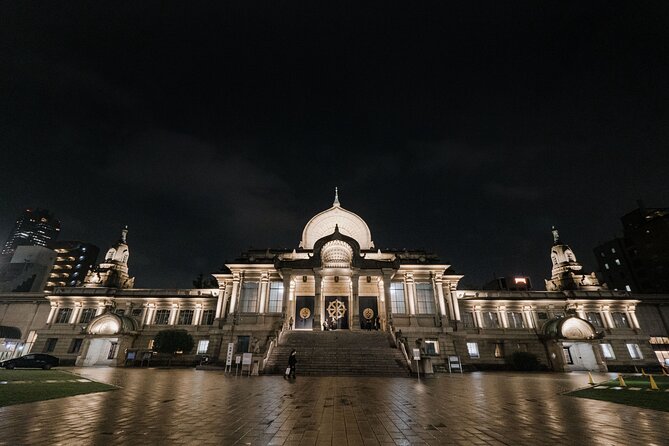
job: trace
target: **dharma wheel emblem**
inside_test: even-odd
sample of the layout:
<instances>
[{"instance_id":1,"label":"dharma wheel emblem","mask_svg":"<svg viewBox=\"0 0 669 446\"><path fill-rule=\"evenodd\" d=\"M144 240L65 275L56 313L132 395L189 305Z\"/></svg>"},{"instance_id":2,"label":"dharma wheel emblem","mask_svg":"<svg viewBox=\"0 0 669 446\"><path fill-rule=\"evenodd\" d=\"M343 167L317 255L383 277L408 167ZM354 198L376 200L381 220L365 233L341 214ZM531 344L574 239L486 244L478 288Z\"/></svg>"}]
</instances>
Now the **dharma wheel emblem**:
<instances>
[{"instance_id":1,"label":"dharma wheel emblem","mask_svg":"<svg viewBox=\"0 0 669 446\"><path fill-rule=\"evenodd\" d=\"M311 313L310 309L306 307L302 307L304 308L301 308L299 314L302 319L307 319L310 317Z\"/></svg>"},{"instance_id":2,"label":"dharma wheel emblem","mask_svg":"<svg viewBox=\"0 0 669 446\"><path fill-rule=\"evenodd\" d=\"M374 313L373 309L369 308L365 308L363 311L363 314L364 318L368 320L373 318L374 317Z\"/></svg>"},{"instance_id":3,"label":"dharma wheel emblem","mask_svg":"<svg viewBox=\"0 0 669 446\"><path fill-rule=\"evenodd\" d=\"M344 317L346 310L345 304L341 301L337 299L338 300L331 301L327 308L327 311L330 317L337 319Z\"/></svg>"}]
</instances>

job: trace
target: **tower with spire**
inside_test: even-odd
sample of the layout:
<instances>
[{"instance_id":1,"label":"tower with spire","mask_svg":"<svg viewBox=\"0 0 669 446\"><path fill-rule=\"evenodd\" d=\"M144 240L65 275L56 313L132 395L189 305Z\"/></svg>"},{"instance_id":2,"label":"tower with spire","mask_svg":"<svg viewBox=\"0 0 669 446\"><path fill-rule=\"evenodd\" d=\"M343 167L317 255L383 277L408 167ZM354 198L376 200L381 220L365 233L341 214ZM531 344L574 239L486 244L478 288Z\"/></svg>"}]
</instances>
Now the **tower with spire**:
<instances>
[{"instance_id":1,"label":"tower with spire","mask_svg":"<svg viewBox=\"0 0 669 446\"><path fill-rule=\"evenodd\" d=\"M104 261L89 271L84 280L83 286L89 288L105 287L114 288L133 288L134 284L134 277L129 277L128 263L129 251L127 239L128 228L126 224L121 230L121 234L119 239L107 252L105 256Z\"/></svg>"},{"instance_id":2,"label":"tower with spire","mask_svg":"<svg viewBox=\"0 0 669 446\"><path fill-rule=\"evenodd\" d=\"M560 240L559 232L554 225L552 228L553 241L553 245L551 249L552 273L551 279L545 280L546 288L547 291L579 290L592 291L606 289L606 285L601 285L594 272L588 275L579 273L583 267L576 259L575 255L571 248Z\"/></svg>"}]
</instances>

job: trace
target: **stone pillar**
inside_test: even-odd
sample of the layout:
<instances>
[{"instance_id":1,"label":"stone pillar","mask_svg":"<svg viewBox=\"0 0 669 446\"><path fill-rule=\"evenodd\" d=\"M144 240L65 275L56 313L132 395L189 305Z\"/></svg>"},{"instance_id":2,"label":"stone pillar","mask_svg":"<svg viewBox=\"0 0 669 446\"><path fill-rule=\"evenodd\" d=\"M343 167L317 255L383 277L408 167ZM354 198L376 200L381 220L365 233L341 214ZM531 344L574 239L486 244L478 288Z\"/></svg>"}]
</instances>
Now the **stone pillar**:
<instances>
[{"instance_id":1,"label":"stone pillar","mask_svg":"<svg viewBox=\"0 0 669 446\"><path fill-rule=\"evenodd\" d=\"M202 313L202 308L201 304L197 304L195 309L194 310L193 318L191 324L192 325L200 325Z\"/></svg>"},{"instance_id":2,"label":"stone pillar","mask_svg":"<svg viewBox=\"0 0 669 446\"><path fill-rule=\"evenodd\" d=\"M611 328L615 328L615 325L613 321L609 307L610 306L603 306L602 309L601 313L602 313L605 325L605 327L611 329Z\"/></svg>"},{"instance_id":3,"label":"stone pillar","mask_svg":"<svg viewBox=\"0 0 669 446\"><path fill-rule=\"evenodd\" d=\"M155 311L155 304L147 304L147 308L145 313L144 324L142 325L150 325L152 322Z\"/></svg>"},{"instance_id":4,"label":"stone pillar","mask_svg":"<svg viewBox=\"0 0 669 446\"><path fill-rule=\"evenodd\" d=\"M480 306L475 306L474 309L474 315L477 327L480 328L484 328L482 315L482 311Z\"/></svg>"},{"instance_id":5,"label":"stone pillar","mask_svg":"<svg viewBox=\"0 0 669 446\"><path fill-rule=\"evenodd\" d=\"M322 283L322 278L319 272L314 274L315 284L314 311L313 328L318 330L322 330L322 323L321 314L323 310L322 299L322 289L321 291Z\"/></svg>"},{"instance_id":6,"label":"stone pillar","mask_svg":"<svg viewBox=\"0 0 669 446\"><path fill-rule=\"evenodd\" d=\"M171 307L170 314L169 325L175 325L177 321L177 316L179 309L177 304L172 304L172 309Z\"/></svg>"},{"instance_id":7,"label":"stone pillar","mask_svg":"<svg viewBox=\"0 0 669 446\"><path fill-rule=\"evenodd\" d=\"M292 275L284 270L283 277L283 291L282 308L282 312L285 318L289 319L290 315L287 313L291 312L291 304L293 297L291 293L291 289Z\"/></svg>"},{"instance_id":8,"label":"stone pillar","mask_svg":"<svg viewBox=\"0 0 669 446\"><path fill-rule=\"evenodd\" d=\"M230 304L228 313L233 314L235 310L236 305L239 292L240 276L238 272L233 275L233 282L231 294L230 299Z\"/></svg>"},{"instance_id":9,"label":"stone pillar","mask_svg":"<svg viewBox=\"0 0 669 446\"><path fill-rule=\"evenodd\" d=\"M627 310L627 313L633 329L640 329L640 327L639 322L635 313L635 306L629 306Z\"/></svg>"},{"instance_id":10,"label":"stone pillar","mask_svg":"<svg viewBox=\"0 0 669 446\"><path fill-rule=\"evenodd\" d=\"M53 320L56 314L58 308L56 303L51 303L50 312L47 318L47 324L49 324L53 323Z\"/></svg>"},{"instance_id":11,"label":"stone pillar","mask_svg":"<svg viewBox=\"0 0 669 446\"><path fill-rule=\"evenodd\" d=\"M502 328L509 328L508 318L507 316L506 307L501 305L498 309L498 313L500 321Z\"/></svg>"},{"instance_id":12,"label":"stone pillar","mask_svg":"<svg viewBox=\"0 0 669 446\"><path fill-rule=\"evenodd\" d=\"M263 314L265 313L266 303L268 293L269 289L268 283L269 279L269 273L264 271L261 275L259 304L258 313Z\"/></svg>"},{"instance_id":13,"label":"stone pillar","mask_svg":"<svg viewBox=\"0 0 669 446\"><path fill-rule=\"evenodd\" d=\"M351 329L360 329L359 303L359 275L354 273L351 277L351 306L352 322Z\"/></svg>"},{"instance_id":14,"label":"stone pillar","mask_svg":"<svg viewBox=\"0 0 669 446\"><path fill-rule=\"evenodd\" d=\"M434 284L437 290L437 296L440 312L442 316L446 316L446 307L444 299L442 274L437 274L434 280Z\"/></svg>"},{"instance_id":15,"label":"stone pillar","mask_svg":"<svg viewBox=\"0 0 669 446\"><path fill-rule=\"evenodd\" d=\"M523 307L523 313L525 318L526 326L529 330L530 329L534 328L534 323L532 315L532 310L530 306L527 306Z\"/></svg>"},{"instance_id":16,"label":"stone pillar","mask_svg":"<svg viewBox=\"0 0 669 446\"><path fill-rule=\"evenodd\" d=\"M390 287L391 285L391 276L388 274L384 274L383 279L383 293L385 298L386 320L386 325L390 331L390 326L392 323L392 307Z\"/></svg>"},{"instance_id":17,"label":"stone pillar","mask_svg":"<svg viewBox=\"0 0 669 446\"><path fill-rule=\"evenodd\" d=\"M227 282L223 281L220 283L219 281L219 288L216 308L215 313L215 319L218 319L222 317L223 310L227 301Z\"/></svg>"},{"instance_id":18,"label":"stone pillar","mask_svg":"<svg viewBox=\"0 0 669 446\"><path fill-rule=\"evenodd\" d=\"M76 302L72 313L69 322L71 324L76 324L82 309L82 303L80 302Z\"/></svg>"},{"instance_id":19,"label":"stone pillar","mask_svg":"<svg viewBox=\"0 0 669 446\"><path fill-rule=\"evenodd\" d=\"M408 271L405 275L405 284L407 292L406 294L409 308L409 313L412 317L416 314L415 301L415 284L413 278L413 273Z\"/></svg>"}]
</instances>

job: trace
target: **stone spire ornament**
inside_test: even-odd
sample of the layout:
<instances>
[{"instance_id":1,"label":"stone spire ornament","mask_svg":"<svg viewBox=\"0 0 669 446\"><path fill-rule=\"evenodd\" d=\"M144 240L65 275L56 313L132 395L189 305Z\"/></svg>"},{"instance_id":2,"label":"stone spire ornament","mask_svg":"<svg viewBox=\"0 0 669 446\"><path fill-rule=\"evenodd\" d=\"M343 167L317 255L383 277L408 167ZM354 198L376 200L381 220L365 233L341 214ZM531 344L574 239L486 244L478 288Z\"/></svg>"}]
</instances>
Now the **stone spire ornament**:
<instances>
[{"instance_id":1,"label":"stone spire ornament","mask_svg":"<svg viewBox=\"0 0 669 446\"><path fill-rule=\"evenodd\" d=\"M552 226L552 232L554 241L554 245L556 245L560 243L560 241L558 231L555 226Z\"/></svg>"},{"instance_id":2,"label":"stone spire ornament","mask_svg":"<svg viewBox=\"0 0 669 446\"><path fill-rule=\"evenodd\" d=\"M340 204L338 196L338 189L339 188L335 187L335 197L334 199L333 206L337 207L341 205Z\"/></svg>"}]
</instances>

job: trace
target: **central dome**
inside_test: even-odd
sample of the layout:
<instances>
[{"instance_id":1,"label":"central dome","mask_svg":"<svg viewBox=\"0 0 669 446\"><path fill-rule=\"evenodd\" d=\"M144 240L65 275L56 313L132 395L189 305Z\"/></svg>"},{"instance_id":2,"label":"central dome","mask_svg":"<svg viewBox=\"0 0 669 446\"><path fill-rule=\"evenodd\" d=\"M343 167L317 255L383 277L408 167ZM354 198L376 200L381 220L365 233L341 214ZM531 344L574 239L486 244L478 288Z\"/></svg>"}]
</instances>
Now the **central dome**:
<instances>
[{"instance_id":1,"label":"central dome","mask_svg":"<svg viewBox=\"0 0 669 446\"><path fill-rule=\"evenodd\" d=\"M356 214L341 207L336 192L334 202L332 207L318 214L311 218L304 228L302 235L302 239L299 246L304 249L313 249L314 244L317 240L333 233L337 225L341 233L354 239L359 243L360 249L365 250L373 249L374 247L369 228L363 219Z\"/></svg>"}]
</instances>

